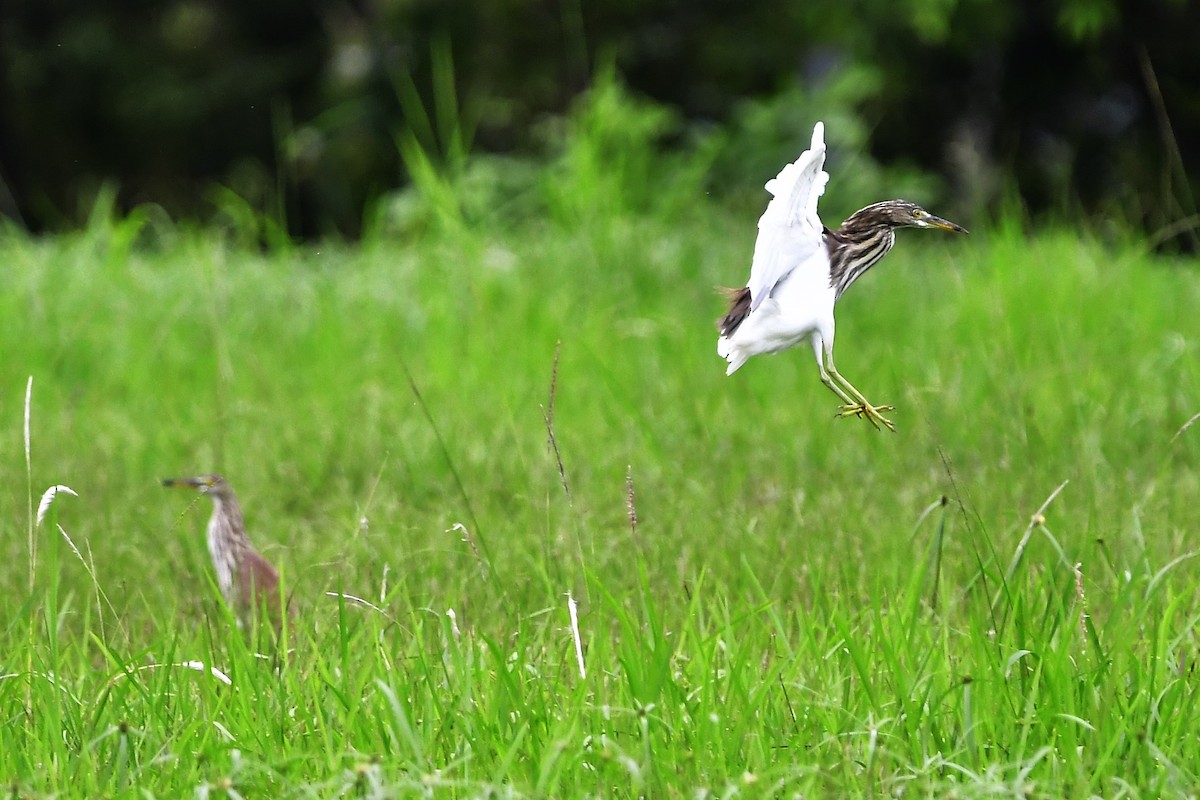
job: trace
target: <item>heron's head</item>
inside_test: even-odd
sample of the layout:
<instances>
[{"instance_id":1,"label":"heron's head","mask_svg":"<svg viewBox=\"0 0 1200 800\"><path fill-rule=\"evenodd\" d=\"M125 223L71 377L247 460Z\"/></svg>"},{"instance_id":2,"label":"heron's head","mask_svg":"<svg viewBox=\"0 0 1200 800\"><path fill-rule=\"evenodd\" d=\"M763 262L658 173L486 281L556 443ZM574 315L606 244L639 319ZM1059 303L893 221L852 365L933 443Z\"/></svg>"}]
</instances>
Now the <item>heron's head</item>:
<instances>
[{"instance_id":1,"label":"heron's head","mask_svg":"<svg viewBox=\"0 0 1200 800\"><path fill-rule=\"evenodd\" d=\"M952 222L932 214L916 204L905 200L899 199L877 203L865 208L854 216L867 215L874 224L892 227L908 227L931 228L963 233L967 233L966 229Z\"/></svg>"},{"instance_id":2,"label":"heron's head","mask_svg":"<svg viewBox=\"0 0 1200 800\"><path fill-rule=\"evenodd\" d=\"M184 478L171 478L162 480L163 486L186 487L195 489L206 494L219 495L227 493L229 489L228 483L221 475L213 474L204 474L199 476Z\"/></svg>"}]
</instances>

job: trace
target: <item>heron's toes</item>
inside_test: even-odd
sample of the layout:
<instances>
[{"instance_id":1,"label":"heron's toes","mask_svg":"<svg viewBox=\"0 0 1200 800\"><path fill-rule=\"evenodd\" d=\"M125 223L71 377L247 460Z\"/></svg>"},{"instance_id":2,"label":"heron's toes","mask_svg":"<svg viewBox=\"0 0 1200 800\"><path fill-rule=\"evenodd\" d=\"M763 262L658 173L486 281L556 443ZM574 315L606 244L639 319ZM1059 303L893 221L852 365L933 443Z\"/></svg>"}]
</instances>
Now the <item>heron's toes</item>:
<instances>
[{"instance_id":1,"label":"heron's toes","mask_svg":"<svg viewBox=\"0 0 1200 800\"><path fill-rule=\"evenodd\" d=\"M895 406L889 405L873 406L869 404L858 403L841 406L837 417L853 417L864 418L874 426L878 431L883 425L892 431L896 430L894 423L881 412L893 411Z\"/></svg>"}]
</instances>

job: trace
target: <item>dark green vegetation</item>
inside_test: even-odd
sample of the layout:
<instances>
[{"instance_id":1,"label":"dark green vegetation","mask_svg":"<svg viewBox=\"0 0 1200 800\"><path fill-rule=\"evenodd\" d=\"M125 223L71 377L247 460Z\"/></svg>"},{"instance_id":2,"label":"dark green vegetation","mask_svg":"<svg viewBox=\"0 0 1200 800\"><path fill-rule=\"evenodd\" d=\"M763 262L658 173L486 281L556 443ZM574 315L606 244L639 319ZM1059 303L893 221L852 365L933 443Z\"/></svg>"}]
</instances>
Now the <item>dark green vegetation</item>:
<instances>
[{"instance_id":1,"label":"dark green vegetation","mask_svg":"<svg viewBox=\"0 0 1200 800\"><path fill-rule=\"evenodd\" d=\"M1016 218L962 220L974 233L960 241L903 230L896 250L839 305L839 368L875 400L896 404L897 435L839 419L807 351L756 359L730 380L715 352L716 287L744 279L763 196L729 207L706 199L682 159L659 181L636 145L607 151L582 135L555 165L506 194L499 166L480 161L453 184L431 174L359 247L260 250L141 214L115 219L100 210L84 232L40 241L10 232L0 238L0 454L0 716L0 776L18 796L732 796L1186 796L1200 779L1195 533L1200 526L1200 430L1183 428L1200 407L1195 331L1200 280L1193 268L1149 256L1138 243L1065 230L1026 234ZM222 470L243 499L252 540L281 567L296 607L284 655L248 645L219 606L202 539L209 504L160 488L161 476ZM72 487L35 528L30 505L53 483ZM22 399L31 375L31 477L26 477ZM577 600L586 678L576 664L567 595ZM556 350L552 424L565 478L546 439Z\"/></svg>"},{"instance_id":2,"label":"dark green vegetation","mask_svg":"<svg viewBox=\"0 0 1200 800\"><path fill-rule=\"evenodd\" d=\"M554 134L546 115L562 114L610 61L635 92L674 110L679 117L665 143L672 147L777 102L780 118L797 112L802 130L810 128L814 100L828 121L834 112L864 127L872 158L891 167L913 166L941 178L960 205L943 211L972 216L1012 189L1037 213L1077 203L1092 213L1114 213L1151 232L1195 212L1200 185L1200 64L1191 32L1200 28L1200 4L1179 0L859 0L853 4L770 0L741 4L717 0L616 2L484 0L462 3L413 0L331 4L260 0L254 3L178 0L163 3L7 0L0 38L0 212L36 229L66 229L82 221L103 181L120 181L121 207L157 201L175 216L209 219L221 204L211 185L219 182L300 234L360 233L364 207L413 177L394 146L397 132L421 126L422 108L453 104L478 151L511 155L543 153ZM768 145L761 136L730 151L736 165ZM789 126L770 126L786 146L769 161L792 153ZM751 172L734 169L712 185L719 192Z\"/></svg>"}]
</instances>

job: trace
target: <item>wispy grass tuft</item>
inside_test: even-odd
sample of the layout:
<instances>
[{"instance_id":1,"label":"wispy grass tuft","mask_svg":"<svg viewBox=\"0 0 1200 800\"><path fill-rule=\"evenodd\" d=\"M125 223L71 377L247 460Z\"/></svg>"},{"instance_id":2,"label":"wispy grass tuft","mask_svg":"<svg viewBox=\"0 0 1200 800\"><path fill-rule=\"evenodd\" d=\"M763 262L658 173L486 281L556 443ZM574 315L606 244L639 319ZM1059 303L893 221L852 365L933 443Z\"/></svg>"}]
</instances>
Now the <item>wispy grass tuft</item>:
<instances>
[{"instance_id":1,"label":"wispy grass tuft","mask_svg":"<svg viewBox=\"0 0 1200 800\"><path fill-rule=\"evenodd\" d=\"M554 404L557 391L559 358L561 347L561 340L556 343L550 380L547 403L543 408L543 416L546 428L548 447L554 456L563 490L569 505L573 505L569 483L562 457L554 431Z\"/></svg>"},{"instance_id":2,"label":"wispy grass tuft","mask_svg":"<svg viewBox=\"0 0 1200 800\"><path fill-rule=\"evenodd\" d=\"M37 545L33 495L31 428L31 414L33 378L31 374L27 379L24 401L23 434L27 495L28 521L27 532L28 554L28 585L29 595L33 595L35 588L37 557Z\"/></svg>"}]
</instances>

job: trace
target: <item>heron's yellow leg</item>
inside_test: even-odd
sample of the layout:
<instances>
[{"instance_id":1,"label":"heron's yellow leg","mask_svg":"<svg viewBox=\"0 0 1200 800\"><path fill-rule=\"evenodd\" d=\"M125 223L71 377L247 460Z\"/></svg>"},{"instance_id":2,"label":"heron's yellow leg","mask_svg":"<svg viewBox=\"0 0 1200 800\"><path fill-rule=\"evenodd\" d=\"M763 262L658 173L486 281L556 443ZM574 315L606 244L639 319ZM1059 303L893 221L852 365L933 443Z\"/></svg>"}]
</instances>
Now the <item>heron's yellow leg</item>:
<instances>
[{"instance_id":1,"label":"heron's yellow leg","mask_svg":"<svg viewBox=\"0 0 1200 800\"><path fill-rule=\"evenodd\" d=\"M834 382L824 365L819 363L820 377L821 382L837 395L843 402L847 406L856 404L856 401L840 386Z\"/></svg>"},{"instance_id":2,"label":"heron's yellow leg","mask_svg":"<svg viewBox=\"0 0 1200 800\"><path fill-rule=\"evenodd\" d=\"M821 382L841 399L845 407L857 404L856 398L851 397L842 386L844 379L835 382L830 373L834 371L832 357L832 342L819 335L812 337L811 343L818 367ZM829 369L825 368L828 362Z\"/></svg>"},{"instance_id":3,"label":"heron's yellow leg","mask_svg":"<svg viewBox=\"0 0 1200 800\"><path fill-rule=\"evenodd\" d=\"M843 391L834 390L847 402L841 407L838 417L845 417L855 416L867 419L877 430L882 425L895 432L895 425L891 420L884 416L882 412L895 410L893 405L872 405L859 390L852 385L847 379L838 372L833 362L832 349L826 351L827 372L830 378L840 384Z\"/></svg>"}]
</instances>

